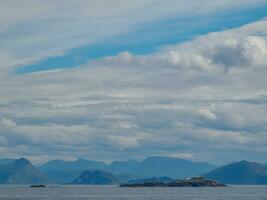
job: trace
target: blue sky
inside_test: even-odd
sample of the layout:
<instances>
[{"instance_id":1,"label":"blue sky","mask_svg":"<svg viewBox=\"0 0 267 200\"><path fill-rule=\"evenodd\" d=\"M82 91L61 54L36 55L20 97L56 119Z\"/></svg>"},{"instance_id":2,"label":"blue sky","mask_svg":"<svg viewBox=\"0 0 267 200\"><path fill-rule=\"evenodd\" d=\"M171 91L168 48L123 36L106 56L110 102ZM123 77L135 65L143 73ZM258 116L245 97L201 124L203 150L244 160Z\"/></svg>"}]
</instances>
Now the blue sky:
<instances>
[{"instance_id":1,"label":"blue sky","mask_svg":"<svg viewBox=\"0 0 267 200\"><path fill-rule=\"evenodd\" d=\"M267 112L267 78L267 0L245 0L241 1L223 0L200 0L196 1L178 0L89 0L45 0L14 0L2 2L0 9L0 150L1 156L13 158L26 157L37 163L53 159L73 160L79 158L109 161L115 160L140 159L150 156L169 156L221 164L241 160L267 162Z\"/></svg>"},{"instance_id":2,"label":"blue sky","mask_svg":"<svg viewBox=\"0 0 267 200\"><path fill-rule=\"evenodd\" d=\"M156 22L145 24L126 34L115 36L108 40L83 46L69 50L61 56L51 57L26 66L20 66L16 69L16 73L26 73L56 69L76 67L85 63L93 59L98 59L107 56L113 56L123 51L128 51L136 55L145 54L157 51L157 49L164 45L168 45L175 44L189 40L200 35L203 35L212 32L220 31L241 26L261 19L265 17L267 13L267 2L262 5L258 6L257 5L243 8L216 12L209 15L199 16L187 16L183 18L174 16L173 18L166 20L160 20Z\"/></svg>"}]
</instances>

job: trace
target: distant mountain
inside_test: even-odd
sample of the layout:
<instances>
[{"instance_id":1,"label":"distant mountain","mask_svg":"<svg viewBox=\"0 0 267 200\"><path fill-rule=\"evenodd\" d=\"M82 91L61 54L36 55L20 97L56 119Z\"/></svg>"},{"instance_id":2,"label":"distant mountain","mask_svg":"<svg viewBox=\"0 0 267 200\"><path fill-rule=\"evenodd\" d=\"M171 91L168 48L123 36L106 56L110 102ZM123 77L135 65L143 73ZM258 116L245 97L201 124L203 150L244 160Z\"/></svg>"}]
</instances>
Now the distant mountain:
<instances>
[{"instance_id":1,"label":"distant mountain","mask_svg":"<svg viewBox=\"0 0 267 200\"><path fill-rule=\"evenodd\" d=\"M82 170L72 171L68 171L62 170L64 171L54 170L48 170L50 171L45 171L41 172L44 173L49 179L50 180L57 184L63 184L68 183L72 181L76 178L81 174Z\"/></svg>"},{"instance_id":2,"label":"distant mountain","mask_svg":"<svg viewBox=\"0 0 267 200\"><path fill-rule=\"evenodd\" d=\"M40 170L46 174L52 180L57 183L64 183L72 181L75 178L79 176L82 171L87 170L97 170L95 169L106 171L112 173L117 176L120 180L124 182L128 181L132 179L141 178L157 177L161 177L165 176L173 178L184 178L191 177L203 174L209 172L217 167L204 162L194 162L182 159L177 158L165 157L149 157L142 161L131 160L125 161L115 161L110 164L106 164L102 162L80 159L76 161L65 161L57 160L51 161L39 167Z\"/></svg>"},{"instance_id":3,"label":"distant mountain","mask_svg":"<svg viewBox=\"0 0 267 200\"><path fill-rule=\"evenodd\" d=\"M14 162L15 159L3 158L4 159L0 159L0 165L4 165L8 164L12 162Z\"/></svg>"},{"instance_id":4,"label":"distant mountain","mask_svg":"<svg viewBox=\"0 0 267 200\"><path fill-rule=\"evenodd\" d=\"M114 161L104 169L115 174L130 174L134 176L135 176L139 175L140 167L140 162L139 162L135 160L129 160L125 161Z\"/></svg>"},{"instance_id":5,"label":"distant mountain","mask_svg":"<svg viewBox=\"0 0 267 200\"><path fill-rule=\"evenodd\" d=\"M206 173L216 168L215 166L202 162L194 162L182 159L177 158L165 157L149 157L144 160L140 162L136 161L130 161L120 162L116 161L112 163L106 170L116 174L122 173L126 174L130 174L134 175L138 177L145 177L143 178L152 177L158 177L165 176L173 178L184 178L196 176L201 174Z\"/></svg>"},{"instance_id":6,"label":"distant mountain","mask_svg":"<svg viewBox=\"0 0 267 200\"><path fill-rule=\"evenodd\" d=\"M99 169L103 168L107 166L108 165L104 163L99 161L92 161L83 159L79 159L75 161L71 161L53 160L48 162L40 166L39 165L39 169L43 171L54 170L63 171L61 170L70 171L76 171L88 169Z\"/></svg>"},{"instance_id":7,"label":"distant mountain","mask_svg":"<svg viewBox=\"0 0 267 200\"><path fill-rule=\"evenodd\" d=\"M267 184L267 169L264 165L257 163L245 161L241 161L239 162L233 163L219 168L212 171L206 174L205 177L211 179L219 181L225 184L243 184L247 185L252 184Z\"/></svg>"},{"instance_id":8,"label":"distant mountain","mask_svg":"<svg viewBox=\"0 0 267 200\"><path fill-rule=\"evenodd\" d=\"M47 183L51 183L47 177L47 176L42 173L38 170L27 160L23 158L14 161L8 164L0 166L0 184L36 184Z\"/></svg>"},{"instance_id":9,"label":"distant mountain","mask_svg":"<svg viewBox=\"0 0 267 200\"><path fill-rule=\"evenodd\" d=\"M89 169L93 170L98 169L103 169L108 165L104 163L97 161L92 161L83 159L79 159L75 161L71 161L53 160L48 162L40 166L39 167L38 169L44 173L49 177L49 179L55 182L60 184L69 182L73 180L80 175L82 171Z\"/></svg>"},{"instance_id":10,"label":"distant mountain","mask_svg":"<svg viewBox=\"0 0 267 200\"><path fill-rule=\"evenodd\" d=\"M92 185L114 185L119 183L118 179L112 174L101 170L93 170L95 171L89 170L84 170L79 177L69 184L75 184Z\"/></svg>"}]
</instances>

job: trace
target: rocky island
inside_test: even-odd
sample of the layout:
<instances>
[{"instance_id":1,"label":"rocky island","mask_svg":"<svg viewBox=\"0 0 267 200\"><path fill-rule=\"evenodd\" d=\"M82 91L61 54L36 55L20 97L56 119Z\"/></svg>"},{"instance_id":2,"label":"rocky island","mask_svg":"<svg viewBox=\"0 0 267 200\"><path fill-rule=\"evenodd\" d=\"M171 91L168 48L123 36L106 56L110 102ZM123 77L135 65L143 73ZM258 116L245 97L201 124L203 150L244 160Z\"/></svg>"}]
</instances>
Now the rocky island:
<instances>
[{"instance_id":1,"label":"rocky island","mask_svg":"<svg viewBox=\"0 0 267 200\"><path fill-rule=\"evenodd\" d=\"M223 187L227 186L223 184L213 180L209 180L202 177L192 177L194 178L179 180L173 180L169 182L154 181L144 182L128 183L120 185L120 187Z\"/></svg>"}]
</instances>

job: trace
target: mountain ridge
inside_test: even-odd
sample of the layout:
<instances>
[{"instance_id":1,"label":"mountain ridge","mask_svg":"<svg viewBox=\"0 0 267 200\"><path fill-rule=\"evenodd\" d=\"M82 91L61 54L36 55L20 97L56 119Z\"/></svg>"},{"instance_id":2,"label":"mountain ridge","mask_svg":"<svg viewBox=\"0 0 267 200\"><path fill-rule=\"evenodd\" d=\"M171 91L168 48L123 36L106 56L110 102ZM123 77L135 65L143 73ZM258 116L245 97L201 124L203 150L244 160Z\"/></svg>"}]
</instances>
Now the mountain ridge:
<instances>
[{"instance_id":1,"label":"mountain ridge","mask_svg":"<svg viewBox=\"0 0 267 200\"><path fill-rule=\"evenodd\" d=\"M84 170L80 175L80 176L73 181L68 184L88 185L115 185L119 183L119 181L117 178L117 177L110 173L100 170Z\"/></svg>"},{"instance_id":2,"label":"mountain ridge","mask_svg":"<svg viewBox=\"0 0 267 200\"><path fill-rule=\"evenodd\" d=\"M183 178L190 177L202 174L208 172L216 167L208 163L202 162L195 162L183 159L177 158L167 157L156 156L152 157L149 157L141 161L132 160L120 161L114 161L109 164L97 161L87 161L83 159L79 159L75 161L50 161L39 167L40 170L48 175L52 180L56 181L55 177L60 175L57 180L62 183L71 181L79 175L83 171L87 169L92 170L102 170L113 174L117 176L122 176L126 182L127 179L143 178L147 178L157 176L165 176L173 178ZM60 163L60 166L54 166L55 163ZM82 161L85 165L79 164ZM75 167L72 166L75 162Z\"/></svg>"},{"instance_id":3,"label":"mountain ridge","mask_svg":"<svg viewBox=\"0 0 267 200\"><path fill-rule=\"evenodd\" d=\"M15 159L7 158L4 158L0 159L0 166L3 165L8 164L15 161Z\"/></svg>"},{"instance_id":4,"label":"mountain ridge","mask_svg":"<svg viewBox=\"0 0 267 200\"><path fill-rule=\"evenodd\" d=\"M48 183L52 183L46 175L42 173L35 167L30 163L30 161L24 158L19 158L21 159L17 159L10 163L3 165L0 166L0 184L35 184Z\"/></svg>"},{"instance_id":5,"label":"mountain ridge","mask_svg":"<svg viewBox=\"0 0 267 200\"><path fill-rule=\"evenodd\" d=\"M113 179L122 182L126 182L130 180L144 180L153 177L168 177L172 179L187 178L201 175L209 179L216 180L225 184L250 184L254 185L259 184L267 184L267 166L263 164L255 162L251 162L244 160L232 163L216 168L216 167L204 162L194 162L178 158L164 157L157 156L155 157L149 157L141 161L132 160L122 161L113 161L112 163L108 164L98 161L92 161L83 159L79 159L75 161L60 161L62 160L50 161L38 168L31 164L29 160L22 158L14 160L8 159L3 160L8 163L6 164L0 165L0 184L24 184L53 183L63 184L72 182L82 175L85 170L87 173L87 177L94 172L99 175L100 179L105 176L109 177L113 176ZM201 174L201 171L210 169L212 169ZM88 182L92 184L95 182Z\"/></svg>"},{"instance_id":6,"label":"mountain ridge","mask_svg":"<svg viewBox=\"0 0 267 200\"><path fill-rule=\"evenodd\" d=\"M246 185L267 184L267 167L262 164L254 162L250 162L245 160L244 160L237 162L228 164L218 168L204 175L207 178L216 180L226 184L236 184L240 185L241 184Z\"/></svg>"}]
</instances>

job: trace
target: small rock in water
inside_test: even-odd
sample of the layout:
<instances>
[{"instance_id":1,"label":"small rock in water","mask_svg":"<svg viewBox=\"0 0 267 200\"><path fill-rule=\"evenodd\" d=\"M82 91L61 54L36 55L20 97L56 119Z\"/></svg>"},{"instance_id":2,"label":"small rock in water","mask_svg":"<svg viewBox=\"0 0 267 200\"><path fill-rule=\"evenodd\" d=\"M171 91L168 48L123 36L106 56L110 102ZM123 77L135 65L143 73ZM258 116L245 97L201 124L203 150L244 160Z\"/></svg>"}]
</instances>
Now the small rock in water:
<instances>
[{"instance_id":1,"label":"small rock in water","mask_svg":"<svg viewBox=\"0 0 267 200\"><path fill-rule=\"evenodd\" d=\"M29 187L34 188L43 188L47 186L40 184L38 185L32 185Z\"/></svg>"}]
</instances>

